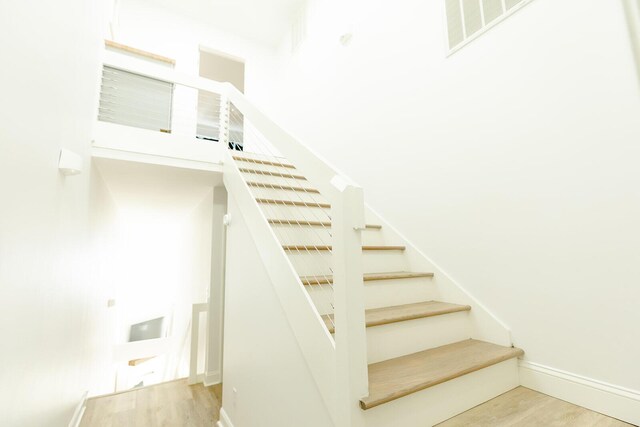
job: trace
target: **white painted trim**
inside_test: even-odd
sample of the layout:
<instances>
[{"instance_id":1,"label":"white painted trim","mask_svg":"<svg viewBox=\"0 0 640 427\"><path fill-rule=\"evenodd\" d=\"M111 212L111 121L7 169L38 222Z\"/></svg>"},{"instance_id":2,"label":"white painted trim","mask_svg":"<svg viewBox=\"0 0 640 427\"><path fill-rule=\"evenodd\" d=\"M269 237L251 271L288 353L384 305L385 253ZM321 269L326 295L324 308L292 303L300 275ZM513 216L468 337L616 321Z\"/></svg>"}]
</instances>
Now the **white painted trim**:
<instances>
[{"instance_id":1,"label":"white painted trim","mask_svg":"<svg viewBox=\"0 0 640 427\"><path fill-rule=\"evenodd\" d=\"M207 341L206 345L205 374L204 384L207 386L220 383L222 379L224 338L224 311L226 248L226 228L224 220L228 210L228 193L224 185L214 186L211 238L211 259L210 282L208 300L209 307L208 326Z\"/></svg>"},{"instance_id":2,"label":"white painted trim","mask_svg":"<svg viewBox=\"0 0 640 427\"><path fill-rule=\"evenodd\" d=\"M188 382L190 385L202 382L204 378L204 374L197 373L198 367L198 359L199 341L200 331L203 326L206 330L207 320L202 327L201 325L200 317L201 313L208 313L208 303L197 303L192 305L191 333L190 364Z\"/></svg>"},{"instance_id":3,"label":"white painted trim","mask_svg":"<svg viewBox=\"0 0 640 427\"><path fill-rule=\"evenodd\" d=\"M214 372L209 372L204 374L203 379L203 384L207 387L221 383L222 376L220 371L216 371Z\"/></svg>"},{"instance_id":4,"label":"white painted trim","mask_svg":"<svg viewBox=\"0 0 640 427\"><path fill-rule=\"evenodd\" d=\"M161 133L133 127L104 122L95 121L92 146L95 155L100 152L105 157L120 157L124 160L129 160L147 163L167 164L169 166L196 168L207 170L222 171L221 163L226 150L220 144L182 135Z\"/></svg>"},{"instance_id":5,"label":"white painted trim","mask_svg":"<svg viewBox=\"0 0 640 427\"><path fill-rule=\"evenodd\" d=\"M214 172L222 172L223 168L221 162L206 162L183 159L178 158L131 151L99 147L94 146L91 153L93 157L108 159L121 160L140 163L160 165L186 169L198 170Z\"/></svg>"},{"instance_id":6,"label":"white painted trim","mask_svg":"<svg viewBox=\"0 0 640 427\"><path fill-rule=\"evenodd\" d=\"M586 377L536 363L527 361L519 361L520 381L523 386L557 398L630 423L640 425L640 391L633 390Z\"/></svg>"},{"instance_id":7,"label":"white painted trim","mask_svg":"<svg viewBox=\"0 0 640 427\"><path fill-rule=\"evenodd\" d=\"M68 425L70 427L77 427L79 426L86 408L86 403L88 396L88 391L85 391L82 396L82 397L75 410L71 420Z\"/></svg>"},{"instance_id":8,"label":"white painted trim","mask_svg":"<svg viewBox=\"0 0 640 427\"><path fill-rule=\"evenodd\" d=\"M231 421L224 408L220 408L220 418L217 424L217 427L234 427L232 422Z\"/></svg>"},{"instance_id":9,"label":"white painted trim","mask_svg":"<svg viewBox=\"0 0 640 427\"><path fill-rule=\"evenodd\" d=\"M628 26L631 46L632 49L639 80L640 80L640 0L622 0L624 10Z\"/></svg>"}]
</instances>

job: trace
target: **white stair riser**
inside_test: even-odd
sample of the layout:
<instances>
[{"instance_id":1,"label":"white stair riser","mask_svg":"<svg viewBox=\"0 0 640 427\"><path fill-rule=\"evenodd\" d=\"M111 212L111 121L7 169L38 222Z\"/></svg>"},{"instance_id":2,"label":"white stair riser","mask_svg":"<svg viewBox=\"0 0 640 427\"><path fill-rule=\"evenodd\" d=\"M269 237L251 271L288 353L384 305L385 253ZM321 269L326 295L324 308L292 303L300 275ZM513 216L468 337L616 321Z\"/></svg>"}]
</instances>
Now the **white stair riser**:
<instances>
[{"instance_id":1,"label":"white stair riser","mask_svg":"<svg viewBox=\"0 0 640 427\"><path fill-rule=\"evenodd\" d=\"M331 285L321 285L305 286L305 288L309 294L316 308L321 315L328 314L333 314L334 311L333 306L333 290Z\"/></svg>"},{"instance_id":2,"label":"white stair riser","mask_svg":"<svg viewBox=\"0 0 640 427\"><path fill-rule=\"evenodd\" d=\"M459 312L425 318L410 320L367 328L368 356L368 363L374 363L414 353L471 338L471 330L468 316L468 312Z\"/></svg>"},{"instance_id":3,"label":"white stair riser","mask_svg":"<svg viewBox=\"0 0 640 427\"><path fill-rule=\"evenodd\" d=\"M480 370L392 401L365 411L364 415L366 427L388 427L392 426L413 427L421 427L432 426L450 418L489 400L514 388L519 385L517 359L512 359Z\"/></svg>"},{"instance_id":4,"label":"white stair riser","mask_svg":"<svg viewBox=\"0 0 640 427\"><path fill-rule=\"evenodd\" d=\"M296 225L280 225L272 224L272 227L281 244L286 245L325 245L330 244L331 240L330 231L322 227L300 227ZM368 229L362 232L362 237L363 245L384 245L385 243L379 230L372 229Z\"/></svg>"},{"instance_id":5,"label":"white stair riser","mask_svg":"<svg viewBox=\"0 0 640 427\"><path fill-rule=\"evenodd\" d=\"M288 174L305 175L296 169L279 166L258 164L249 162L236 161L236 165L240 168L245 169L259 170L260 171L271 172Z\"/></svg>"},{"instance_id":6,"label":"white stair riser","mask_svg":"<svg viewBox=\"0 0 640 427\"><path fill-rule=\"evenodd\" d=\"M430 278L415 278L411 279L399 279L365 282L365 306L367 309L401 305L425 301L438 300L438 296L437 291L434 287Z\"/></svg>"},{"instance_id":7,"label":"white stair riser","mask_svg":"<svg viewBox=\"0 0 640 427\"><path fill-rule=\"evenodd\" d=\"M268 219L296 220L303 221L315 221L331 223L330 209L314 207L296 206L289 206L280 204L260 203L260 208ZM318 226L321 230L324 226ZM295 225L295 221L291 221ZM330 225L326 228L330 229Z\"/></svg>"},{"instance_id":8,"label":"white stair riser","mask_svg":"<svg viewBox=\"0 0 640 427\"><path fill-rule=\"evenodd\" d=\"M281 161L284 163L290 163L287 159L283 157L281 153L277 152L277 150L272 147L261 146L261 147L245 144L245 151L233 151L232 154L234 157L238 157L242 158L264 160L272 162L276 162ZM246 163L238 160L234 160L238 163Z\"/></svg>"},{"instance_id":9,"label":"white stair riser","mask_svg":"<svg viewBox=\"0 0 640 427\"><path fill-rule=\"evenodd\" d=\"M313 206L296 206L286 205L282 203L259 203L261 209L268 219L274 219L291 220L296 219L302 221L317 221L331 223L331 212L330 208L325 208ZM278 201L283 200L288 200L296 202L309 203L313 203L306 200L297 200L292 197L284 199L277 199ZM372 224L366 215L365 218L368 224ZM325 226L318 226L318 228L322 228ZM295 220L291 222L295 225Z\"/></svg>"},{"instance_id":10,"label":"white stair riser","mask_svg":"<svg viewBox=\"0 0 640 427\"><path fill-rule=\"evenodd\" d=\"M430 279L426 278L418 278L414 279L399 279L379 281L369 281L365 282L365 305L366 309L406 304L433 300L437 299L433 288L430 283ZM327 314L333 312L330 305L333 293L332 287L328 285L314 285L305 287L315 304L321 314Z\"/></svg>"},{"instance_id":11,"label":"white stair riser","mask_svg":"<svg viewBox=\"0 0 640 427\"><path fill-rule=\"evenodd\" d=\"M315 275L332 275L331 268L332 257L330 251L301 250L299 251L286 251L296 271L300 276ZM401 251L363 251L363 271L373 273L379 273L399 271L405 271L407 267L407 263Z\"/></svg>"},{"instance_id":12,"label":"white stair riser","mask_svg":"<svg viewBox=\"0 0 640 427\"><path fill-rule=\"evenodd\" d=\"M312 202L321 203L328 203L327 199L318 193L314 193L299 191L284 190L271 188L254 187L250 186L250 189L255 198L265 198L283 200L304 201L314 203ZM307 188L305 185L301 187Z\"/></svg>"},{"instance_id":13,"label":"white stair riser","mask_svg":"<svg viewBox=\"0 0 640 427\"><path fill-rule=\"evenodd\" d=\"M298 186L308 188L314 188L313 184L305 179L298 178L295 176L301 176L296 172L284 172L285 176L284 177L271 175L264 173L249 173L243 172L242 175L246 182L257 182L276 185Z\"/></svg>"}]
</instances>

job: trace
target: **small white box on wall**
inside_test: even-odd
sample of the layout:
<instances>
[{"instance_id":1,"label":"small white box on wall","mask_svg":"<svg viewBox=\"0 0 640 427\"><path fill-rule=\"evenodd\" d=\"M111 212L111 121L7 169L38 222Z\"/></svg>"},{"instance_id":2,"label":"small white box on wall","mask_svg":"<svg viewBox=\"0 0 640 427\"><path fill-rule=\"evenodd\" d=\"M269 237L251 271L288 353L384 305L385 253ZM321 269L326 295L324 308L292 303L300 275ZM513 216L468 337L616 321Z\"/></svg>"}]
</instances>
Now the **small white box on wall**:
<instances>
[{"instance_id":1,"label":"small white box on wall","mask_svg":"<svg viewBox=\"0 0 640 427\"><path fill-rule=\"evenodd\" d=\"M66 176L71 175L76 175L81 173L83 169L83 161L81 156L67 149L63 148L60 151L59 159L59 163L58 167L61 173Z\"/></svg>"}]
</instances>

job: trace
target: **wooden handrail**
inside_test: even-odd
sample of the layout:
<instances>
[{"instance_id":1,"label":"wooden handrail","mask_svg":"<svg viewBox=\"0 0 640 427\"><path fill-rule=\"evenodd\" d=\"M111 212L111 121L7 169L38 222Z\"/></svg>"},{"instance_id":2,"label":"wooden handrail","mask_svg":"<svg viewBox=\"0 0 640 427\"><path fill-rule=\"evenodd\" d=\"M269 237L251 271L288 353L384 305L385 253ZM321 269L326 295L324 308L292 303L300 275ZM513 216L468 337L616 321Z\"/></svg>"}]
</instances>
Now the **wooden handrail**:
<instances>
[{"instance_id":1,"label":"wooden handrail","mask_svg":"<svg viewBox=\"0 0 640 427\"><path fill-rule=\"evenodd\" d=\"M121 50L132 54L145 57L156 61L163 62L170 64L175 66L176 62L175 59L170 58L160 55L152 53L116 42L111 40L105 40L105 47Z\"/></svg>"}]
</instances>

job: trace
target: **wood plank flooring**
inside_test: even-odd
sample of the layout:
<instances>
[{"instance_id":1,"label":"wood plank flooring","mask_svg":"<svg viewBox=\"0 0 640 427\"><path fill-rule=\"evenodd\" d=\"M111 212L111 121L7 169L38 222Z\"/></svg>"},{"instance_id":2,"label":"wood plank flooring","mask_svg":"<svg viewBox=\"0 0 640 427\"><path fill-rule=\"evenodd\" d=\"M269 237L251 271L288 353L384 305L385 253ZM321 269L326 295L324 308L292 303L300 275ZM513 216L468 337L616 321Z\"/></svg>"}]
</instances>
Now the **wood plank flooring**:
<instances>
[{"instance_id":1,"label":"wood plank flooring","mask_svg":"<svg viewBox=\"0 0 640 427\"><path fill-rule=\"evenodd\" d=\"M113 395L89 399L86 410L81 423L81 427L153 427L157 426L178 427L188 426L195 427L214 426L218 419L222 391L221 386L205 387L201 384L190 386L185 379ZM522 387L515 389L444 422L436 427L538 427L543 426L566 427L628 427L632 425L586 409Z\"/></svg>"},{"instance_id":2,"label":"wood plank flooring","mask_svg":"<svg viewBox=\"0 0 640 427\"><path fill-rule=\"evenodd\" d=\"M205 388L202 384L188 385L186 378L157 385L106 396L93 398L88 400L86 410L81 422L80 427L154 427L158 426L169 427L214 427L219 418L219 414L222 390L220 385Z\"/></svg>"},{"instance_id":3,"label":"wood plank flooring","mask_svg":"<svg viewBox=\"0 0 640 427\"><path fill-rule=\"evenodd\" d=\"M509 426L528 427L550 426L559 427L623 427L632 425L584 408L523 387L519 387L467 411L438 425L437 427L505 427Z\"/></svg>"}]
</instances>

